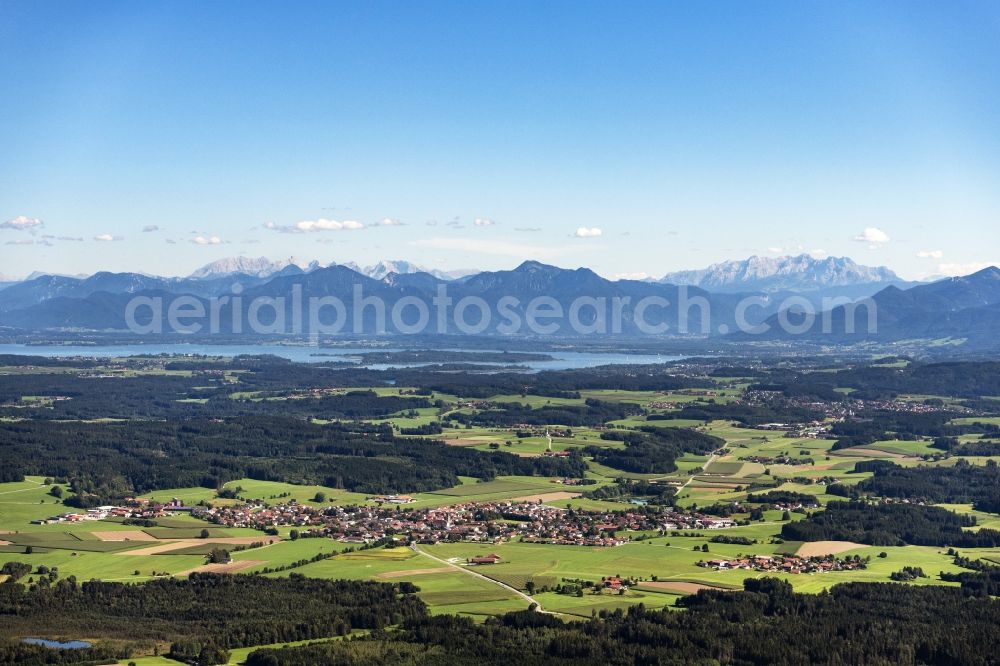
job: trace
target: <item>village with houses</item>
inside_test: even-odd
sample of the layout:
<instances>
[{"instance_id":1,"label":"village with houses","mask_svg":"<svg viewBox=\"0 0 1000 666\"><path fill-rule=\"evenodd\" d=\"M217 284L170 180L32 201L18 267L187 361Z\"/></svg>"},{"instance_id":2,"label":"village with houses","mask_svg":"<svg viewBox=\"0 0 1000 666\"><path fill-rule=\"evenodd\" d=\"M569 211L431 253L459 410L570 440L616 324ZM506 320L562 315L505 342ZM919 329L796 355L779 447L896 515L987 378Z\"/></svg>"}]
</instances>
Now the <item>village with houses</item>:
<instances>
[{"instance_id":1,"label":"village with houses","mask_svg":"<svg viewBox=\"0 0 1000 666\"><path fill-rule=\"evenodd\" d=\"M295 526L305 535L327 537L350 543L370 543L394 537L403 541L428 544L452 541L467 541L484 543L514 541L562 545L617 546L630 541L624 532L650 531L659 533L683 529L717 529L735 526L734 520L669 508L658 512L632 510L623 512L570 510L535 502L494 501L469 503L437 508L411 508L363 505L315 507L293 502L271 506L258 502L210 507L195 507L192 514L209 522L228 527L248 527L262 530L284 526ZM405 502L406 497L397 497L398 501Z\"/></svg>"},{"instance_id":2,"label":"village with houses","mask_svg":"<svg viewBox=\"0 0 1000 666\"><path fill-rule=\"evenodd\" d=\"M678 530L713 530L736 526L733 519L671 508L661 510L593 511L564 509L539 502L502 501L474 502L434 508L410 508L413 498L404 494L371 497L372 505L312 506L294 501L273 505L260 500L231 504L185 506L177 497L163 504L143 498L129 498L120 505L101 506L62 514L34 521L38 525L105 520L150 521L178 513L184 513L219 526L271 530L281 527L294 527L304 536L331 538L345 543L368 544L388 539L423 544L462 541L485 543L519 542L556 545L617 546L630 542L626 532L650 532L665 533Z\"/></svg>"}]
</instances>

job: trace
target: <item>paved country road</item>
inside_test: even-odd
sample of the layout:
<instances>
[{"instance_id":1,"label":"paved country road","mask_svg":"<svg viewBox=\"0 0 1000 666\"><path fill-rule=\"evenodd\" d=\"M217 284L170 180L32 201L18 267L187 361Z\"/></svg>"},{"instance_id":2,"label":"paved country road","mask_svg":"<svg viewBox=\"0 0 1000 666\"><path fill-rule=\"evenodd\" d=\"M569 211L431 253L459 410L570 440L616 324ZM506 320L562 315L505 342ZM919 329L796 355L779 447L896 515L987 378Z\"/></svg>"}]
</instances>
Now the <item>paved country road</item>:
<instances>
[{"instance_id":1,"label":"paved country road","mask_svg":"<svg viewBox=\"0 0 1000 666\"><path fill-rule=\"evenodd\" d=\"M443 559L430 554L418 548L416 544L411 544L410 548L415 552L464 573L481 579L495 585L499 586L512 593L520 597L529 603L537 606L536 611L556 615L562 615L559 613L555 613L548 611L544 611L540 603L531 596L509 585L488 577L473 570L467 567L463 567Z\"/></svg>"},{"instance_id":2,"label":"paved country road","mask_svg":"<svg viewBox=\"0 0 1000 666\"><path fill-rule=\"evenodd\" d=\"M709 458L702 467L703 473L720 455L714 452L713 452ZM686 482L682 485L677 488L675 495L679 495L681 491L685 489L695 478L696 474L692 474Z\"/></svg>"}]
</instances>

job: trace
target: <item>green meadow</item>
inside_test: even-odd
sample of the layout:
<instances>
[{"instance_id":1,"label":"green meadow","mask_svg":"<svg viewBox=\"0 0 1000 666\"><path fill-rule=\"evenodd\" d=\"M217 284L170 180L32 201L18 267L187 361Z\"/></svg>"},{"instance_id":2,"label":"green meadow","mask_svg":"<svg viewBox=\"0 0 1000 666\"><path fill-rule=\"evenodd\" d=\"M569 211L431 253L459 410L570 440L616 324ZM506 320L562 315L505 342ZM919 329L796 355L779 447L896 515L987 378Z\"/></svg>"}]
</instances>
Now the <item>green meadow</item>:
<instances>
[{"instance_id":1,"label":"green meadow","mask_svg":"<svg viewBox=\"0 0 1000 666\"><path fill-rule=\"evenodd\" d=\"M414 582L433 613L456 613L478 618L524 608L528 602L504 587L549 589L532 595L545 609L571 617L589 618L592 613L642 603L649 607L671 607L690 584L739 589L744 578L771 575L785 578L800 592L819 592L845 580L882 581L904 566L920 566L930 575L911 584L941 584L937 572L958 570L944 549L912 546L879 548L861 547L842 553L872 558L866 570L808 575L768 574L750 571L718 571L698 566L698 561L748 554L794 553L800 544L780 542L781 512L767 511L763 521L725 531L757 541L743 546L710 542L713 530L697 536L631 535L649 537L611 548L505 543L500 544L448 543L421 547L427 556L404 547L363 550L324 538L289 539L290 527L279 528L282 540L264 547L231 552L242 574L282 568L269 576L287 576L292 571L308 576ZM485 480L462 476L452 488L410 494L414 500L399 510L509 499L561 492L583 493L624 478L668 482L680 487L676 502L682 507L745 501L751 485L757 493L771 488L813 495L820 505L839 498L825 492L829 480L855 484L869 475L853 472L856 461L884 458L903 465L924 464L920 456L936 452L927 440L882 440L863 447L832 451L832 440L788 436L782 432L743 428L726 421L648 421L641 415L614 422L619 426L691 427L724 440L727 453L717 456L684 455L676 461L676 472L638 475L588 461L587 477L598 483L588 486L564 486L544 477L506 476ZM204 564L207 553L221 544L216 539L265 535L255 530L217 527L186 515L159 520L156 527L136 528L111 520L35 525L30 523L68 510L39 476L0 485L0 533L0 561L13 560L59 568L59 576L140 582L156 576L183 574ZM582 391L579 399L496 394L490 401L527 404L534 408L581 403L588 398L634 403L651 412L663 412L710 399L721 402L737 398L744 385L720 386L711 397L683 391ZM224 484L241 499L278 503L294 500L309 507L370 503L368 495L320 486L241 479ZM446 427L440 437L452 445L531 456L540 454L550 446L545 436L519 437L510 429ZM555 593L551 589L569 579L596 581L613 574L639 580L639 585L622 595L586 593L583 597ZM458 395L436 394L447 406L400 412L376 421L407 428L434 422L463 402ZM143 496L163 503L175 497L188 504L240 501L219 498L214 488L189 487L154 491ZM573 427L571 437L552 437L553 451L589 446L622 447L622 442L602 440L599 428ZM624 503L577 497L551 501L554 506L613 511L629 507ZM970 505L946 505L949 509L976 516L978 528L1000 529L1000 516L974 511ZM97 533L138 530L155 541L103 541ZM167 552L144 554L142 550L175 538L196 541ZM464 567L468 558L495 552L503 559L496 565ZM1000 563L1000 549L967 549L962 555ZM175 663L151 656L135 662L148 665ZM767 462L781 457L808 460L801 464ZM379 395L399 395L400 388L377 387ZM1000 424L1000 417L956 420ZM246 657L247 650L234 652L232 664ZM682 585L674 588L650 585L654 581ZM468 569L449 568L435 557ZM984 465L988 457L969 460ZM300 564L320 555L321 561ZM934 464L950 465L954 459Z\"/></svg>"}]
</instances>

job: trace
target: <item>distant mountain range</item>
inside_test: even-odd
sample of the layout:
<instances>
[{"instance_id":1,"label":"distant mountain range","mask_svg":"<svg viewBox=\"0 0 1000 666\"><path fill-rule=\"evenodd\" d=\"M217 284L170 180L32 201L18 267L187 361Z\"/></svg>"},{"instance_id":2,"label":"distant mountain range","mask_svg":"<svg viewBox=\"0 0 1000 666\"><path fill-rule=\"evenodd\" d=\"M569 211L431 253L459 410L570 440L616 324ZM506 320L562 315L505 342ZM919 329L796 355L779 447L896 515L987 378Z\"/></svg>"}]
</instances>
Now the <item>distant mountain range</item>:
<instances>
[{"instance_id":1,"label":"distant mountain range","mask_svg":"<svg viewBox=\"0 0 1000 666\"><path fill-rule=\"evenodd\" d=\"M887 267L872 267L860 265L848 257L832 257L817 259L807 254L797 256L769 257L752 256L745 260L721 262L699 270L678 271L666 274L659 282L672 284L697 286L713 292L726 293L756 292L775 293L784 291L802 293L821 291L829 292L834 291L857 298L870 295L889 285L910 286L916 284L903 280Z\"/></svg>"},{"instance_id":2,"label":"distant mountain range","mask_svg":"<svg viewBox=\"0 0 1000 666\"><path fill-rule=\"evenodd\" d=\"M748 339L778 341L802 339L825 343L886 342L921 339L965 345L969 349L1000 348L1000 269L990 268L968 276L915 285L900 280L888 269L862 267L849 260L793 257L775 260L732 262L701 271L667 276L679 282L698 282L696 286L662 281L609 280L586 268L566 269L528 260L513 270L481 272L458 278L423 271L408 262L383 262L363 269L347 264L324 266L293 260L240 259L215 262L184 278L166 278L133 273L100 272L85 278L44 275L0 288L0 328L24 331L57 330L125 330L125 307L134 296L159 296L167 303L182 295L192 297L209 310L211 297L230 296L237 282L245 304L258 297L293 299L296 292L304 299L337 296L350 314L355 311L355 287L360 285L364 297L378 297L389 308L415 298L429 305L443 285L454 304L478 298L494 307L494 316L479 332L505 333L498 305L504 297L516 301L507 311L523 321L529 301L543 295L566 313L577 298L588 297L592 303L622 303L621 335L650 334L640 324L636 306L645 299L655 301L646 313L646 322L669 327L662 335L682 335L692 338L713 337L734 342ZM794 336L782 329L781 321L804 322L797 305L781 314L789 295L800 295L824 313ZM220 315L225 333L248 331L248 315L223 304ZM380 322L373 312L365 311L361 328L346 330L351 333L402 332L391 322ZM877 289L873 295L855 305L832 307L830 293L840 297L838 304L851 301L851 293ZM747 325L768 324L768 333L752 336L737 332L741 317ZM578 310L576 316L585 326L599 323L592 306ZM873 307L877 331L869 331L864 314ZM564 316L558 335L579 335L579 331L566 328ZM859 314L854 331L848 325L852 308ZM445 333L465 333L450 320ZM749 295L755 297L751 308L740 307ZM739 290L737 285L756 285L758 289ZM289 321L294 312L289 304L285 313ZM538 334L522 327L518 334ZM687 330L679 330L686 314ZM478 321L476 313L465 318Z\"/></svg>"},{"instance_id":3,"label":"distant mountain range","mask_svg":"<svg viewBox=\"0 0 1000 666\"><path fill-rule=\"evenodd\" d=\"M265 257L254 258L241 256L217 260L206 265L193 272L188 278L199 279L244 275L263 278L279 274L307 273L322 268L339 265L335 262L324 264L316 260L305 262L292 257L279 260L271 260ZM404 260L383 260L373 265L363 267L353 262L341 264L361 274L376 280L380 280L393 273L400 275L418 273L427 273L442 280L451 280L471 274L475 272L470 270L444 271L425 268Z\"/></svg>"},{"instance_id":4,"label":"distant mountain range","mask_svg":"<svg viewBox=\"0 0 1000 666\"><path fill-rule=\"evenodd\" d=\"M302 262L292 257L280 260L271 260L265 257L256 258L240 256L221 259L210 263L196 270L187 277L194 279L200 279L218 277L224 277L239 274L257 277L268 277L291 267L296 267L303 271L319 268L318 262Z\"/></svg>"},{"instance_id":5,"label":"distant mountain range","mask_svg":"<svg viewBox=\"0 0 1000 666\"><path fill-rule=\"evenodd\" d=\"M897 341L918 339L931 340L938 344L962 345L970 349L1000 349L1000 269L990 267L967 276L948 278L906 289L890 285L868 299L828 309L816 315L811 324L801 309L791 308L781 315L777 312L764 322L770 328L765 337L773 339L810 339L836 343L852 343L866 341ZM782 316L795 327L800 325L806 330L791 334L780 325ZM746 338L741 334L735 334L737 338Z\"/></svg>"},{"instance_id":6,"label":"distant mountain range","mask_svg":"<svg viewBox=\"0 0 1000 666\"><path fill-rule=\"evenodd\" d=\"M210 297L231 295L233 284L240 283L244 304L259 297L272 298L284 297L289 305L297 290L303 300L333 296L342 300L349 313L354 311L354 287L361 287L364 297L378 297L389 308L405 298L417 298L430 305L440 286L446 286L453 304L472 296L494 305L504 297L516 299L520 303L509 310L523 321L528 303L537 296L550 297L566 312L579 295L611 302L615 297L632 304L625 308L622 334L641 334L632 307L644 298L655 297L676 305L684 298L701 298L711 303L703 326L734 325L734 311L740 295L712 294L701 289L630 280L610 281L585 268L565 269L529 261L512 270L483 272L450 282L427 272L389 273L376 280L345 265L335 265L306 271L292 262L267 277L242 273L226 273L230 265L221 265L218 271L203 270L200 278L161 278L132 273L99 273L84 279L48 275L0 289L0 326L26 330L63 329L125 330L125 307L134 296L160 296L167 302L184 294L202 301L207 312ZM677 332L680 320L676 308L653 307L647 319L654 324L664 323ZM228 304L219 311L224 327L250 330L247 311L234 317ZM372 333L382 329L369 311L361 329L350 332ZM597 318L592 308L579 312L579 321L592 324ZM500 318L495 316L482 332L503 332ZM776 306L753 310L755 320L776 312ZM691 327L702 333L701 311L696 307ZM463 333L450 319L446 333ZM270 270L258 264L242 266L259 272ZM389 266L380 266L373 274L382 274ZM571 335L574 331L564 328L563 334ZM290 304L286 319L292 316Z\"/></svg>"},{"instance_id":7,"label":"distant mountain range","mask_svg":"<svg viewBox=\"0 0 1000 666\"><path fill-rule=\"evenodd\" d=\"M888 268L863 266L846 257L830 257L817 260L806 253L798 256L770 257L753 256L743 260L722 262L703 269L670 272L655 282L666 284L696 286L715 293L735 293L758 292L770 293L789 292L802 293L831 291L857 298L867 296L889 285L908 287L918 283L904 281ZM403 260L384 260L368 266L362 266L354 262L321 262L317 260L306 261L291 257L275 260L264 257L235 256L216 260L187 275L187 280L201 280L237 276L265 278L280 274L300 274L337 265L341 265L372 279L381 280L392 274L401 275L425 273L442 280L455 280L478 274L476 270L446 270L432 269ZM35 271L23 281L28 281L47 276L86 279L86 275L70 275ZM15 283L17 279L0 275L0 283ZM167 281L181 278L159 278Z\"/></svg>"}]
</instances>

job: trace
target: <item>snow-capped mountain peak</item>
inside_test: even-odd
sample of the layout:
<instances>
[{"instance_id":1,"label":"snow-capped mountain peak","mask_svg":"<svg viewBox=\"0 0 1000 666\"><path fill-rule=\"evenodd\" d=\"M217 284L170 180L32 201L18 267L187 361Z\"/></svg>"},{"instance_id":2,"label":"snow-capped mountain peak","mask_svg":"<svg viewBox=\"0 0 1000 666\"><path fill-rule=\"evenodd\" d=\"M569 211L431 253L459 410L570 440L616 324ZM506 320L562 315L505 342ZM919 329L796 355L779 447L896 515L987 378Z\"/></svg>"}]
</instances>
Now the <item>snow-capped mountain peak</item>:
<instances>
[{"instance_id":1,"label":"snow-capped mountain peak","mask_svg":"<svg viewBox=\"0 0 1000 666\"><path fill-rule=\"evenodd\" d=\"M292 257L280 260L271 260L265 257L252 257L238 256L221 259L208 264L191 273L189 277L193 279L200 279L226 276L236 274L244 274L259 277L267 277L293 265L308 271L310 263L300 261Z\"/></svg>"},{"instance_id":2,"label":"snow-capped mountain peak","mask_svg":"<svg viewBox=\"0 0 1000 666\"><path fill-rule=\"evenodd\" d=\"M728 292L743 291L779 291L783 290L802 291L876 283L887 284L903 282L900 278L888 268L864 266L847 257L830 257L818 259L806 254L795 256L769 257L752 256L744 260L728 261L714 264L704 269L672 272L662 278L660 282L696 286L712 291Z\"/></svg>"}]
</instances>

